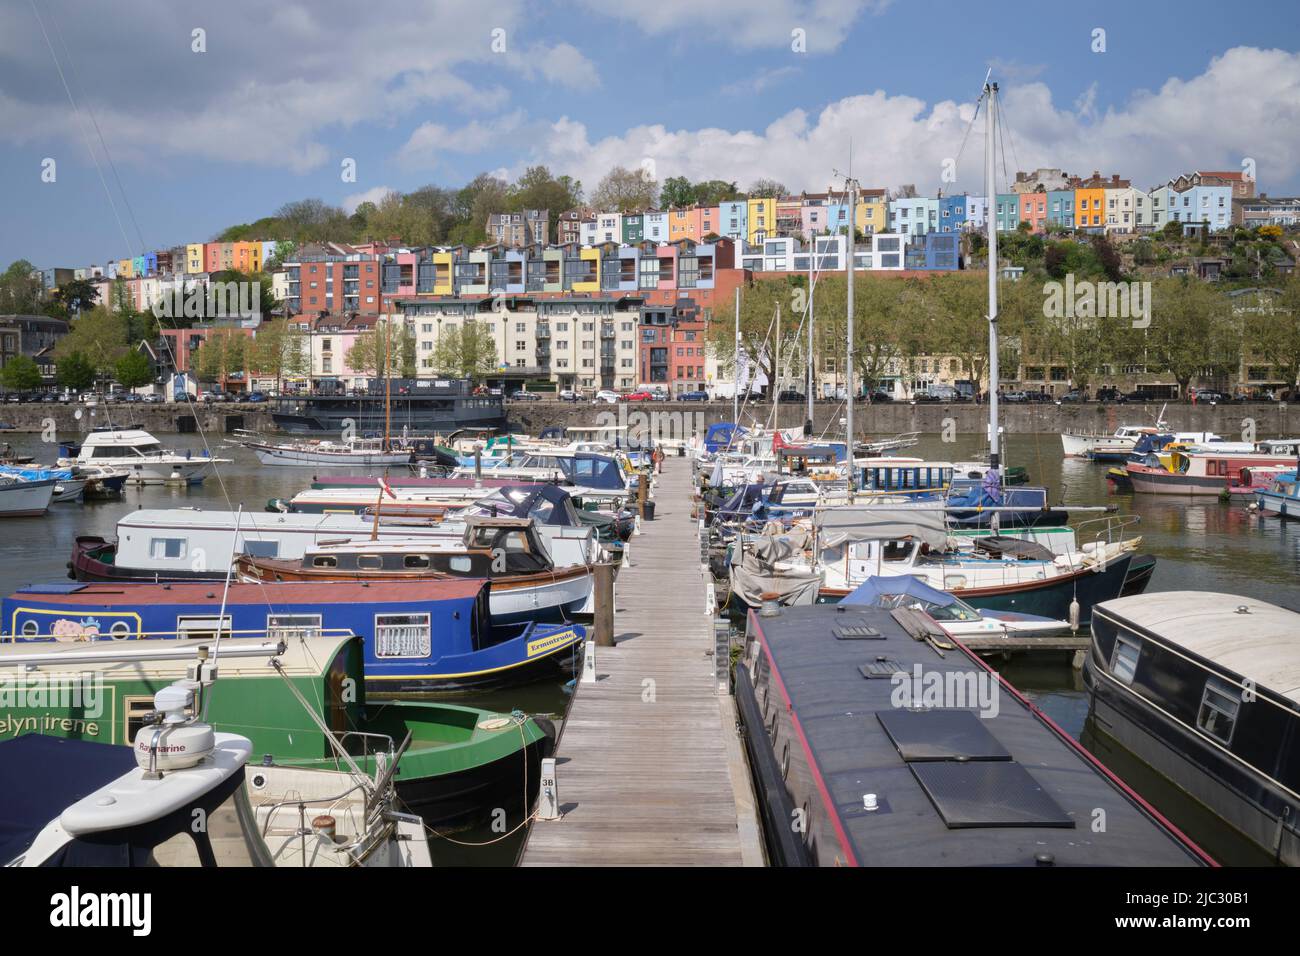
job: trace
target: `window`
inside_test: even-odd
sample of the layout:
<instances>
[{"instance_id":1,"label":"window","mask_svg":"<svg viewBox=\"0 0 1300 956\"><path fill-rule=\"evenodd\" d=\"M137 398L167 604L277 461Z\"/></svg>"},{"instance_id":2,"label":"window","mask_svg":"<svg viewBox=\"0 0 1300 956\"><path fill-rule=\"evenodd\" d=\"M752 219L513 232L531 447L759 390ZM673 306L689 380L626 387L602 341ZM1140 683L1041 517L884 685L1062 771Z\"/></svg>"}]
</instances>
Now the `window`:
<instances>
[{"instance_id":1,"label":"window","mask_svg":"<svg viewBox=\"0 0 1300 956\"><path fill-rule=\"evenodd\" d=\"M1211 676L1206 682L1196 726L1225 744L1230 744L1241 700L1240 688L1236 685Z\"/></svg>"},{"instance_id":2,"label":"window","mask_svg":"<svg viewBox=\"0 0 1300 956\"><path fill-rule=\"evenodd\" d=\"M375 616L375 638L376 656L380 658L398 658L429 657L431 652L431 635L430 614L380 614Z\"/></svg>"},{"instance_id":3,"label":"window","mask_svg":"<svg viewBox=\"0 0 1300 956\"><path fill-rule=\"evenodd\" d=\"M152 538L150 544L150 559L159 560L168 559L172 560L184 558L186 548L186 539L180 538Z\"/></svg>"},{"instance_id":4,"label":"window","mask_svg":"<svg viewBox=\"0 0 1300 956\"><path fill-rule=\"evenodd\" d=\"M365 554L357 556L357 566L358 570L376 571L381 570L383 566L382 557L376 554Z\"/></svg>"},{"instance_id":5,"label":"window","mask_svg":"<svg viewBox=\"0 0 1300 956\"><path fill-rule=\"evenodd\" d=\"M419 554L409 554L404 556L403 564L405 569L417 569L421 570L430 568L430 562L427 555Z\"/></svg>"},{"instance_id":6,"label":"window","mask_svg":"<svg viewBox=\"0 0 1300 956\"><path fill-rule=\"evenodd\" d=\"M278 541L274 540L267 541L253 540L244 540L243 545L244 553L252 557L267 558L274 558L278 557Z\"/></svg>"},{"instance_id":7,"label":"window","mask_svg":"<svg viewBox=\"0 0 1300 956\"><path fill-rule=\"evenodd\" d=\"M1116 679L1127 685L1131 685L1135 674L1140 652L1140 642L1134 638L1117 634L1111 660L1111 670Z\"/></svg>"},{"instance_id":8,"label":"window","mask_svg":"<svg viewBox=\"0 0 1300 956\"><path fill-rule=\"evenodd\" d=\"M276 615L272 614L267 616L267 637L272 640L292 640L319 637L321 633L322 617L318 614L286 614Z\"/></svg>"},{"instance_id":9,"label":"window","mask_svg":"<svg viewBox=\"0 0 1300 956\"><path fill-rule=\"evenodd\" d=\"M312 566L316 568L337 568L337 557L330 555L318 555L313 557Z\"/></svg>"},{"instance_id":10,"label":"window","mask_svg":"<svg viewBox=\"0 0 1300 956\"><path fill-rule=\"evenodd\" d=\"M227 637L232 635L232 620L228 614L219 619L214 616L177 616L177 637L182 638L192 638L215 639L218 635L219 629Z\"/></svg>"}]
</instances>

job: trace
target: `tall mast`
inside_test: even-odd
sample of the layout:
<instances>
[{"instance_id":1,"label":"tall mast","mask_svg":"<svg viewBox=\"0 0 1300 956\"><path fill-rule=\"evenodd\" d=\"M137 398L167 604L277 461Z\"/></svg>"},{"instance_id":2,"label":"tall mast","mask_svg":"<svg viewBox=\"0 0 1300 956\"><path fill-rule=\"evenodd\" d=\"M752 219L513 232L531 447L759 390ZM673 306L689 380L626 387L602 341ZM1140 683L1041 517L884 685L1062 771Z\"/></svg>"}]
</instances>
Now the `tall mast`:
<instances>
[{"instance_id":1,"label":"tall mast","mask_svg":"<svg viewBox=\"0 0 1300 956\"><path fill-rule=\"evenodd\" d=\"M772 415L772 426L774 430L779 428L780 375L781 371L780 358L781 360L780 337L781 309L779 301L776 306L775 323L775 359L773 363L773 381L771 385L773 398Z\"/></svg>"},{"instance_id":2,"label":"tall mast","mask_svg":"<svg viewBox=\"0 0 1300 956\"><path fill-rule=\"evenodd\" d=\"M739 424L739 404L740 370L739 360L740 352L740 285L738 284L735 291L735 346L733 360L734 375L733 402L733 424Z\"/></svg>"},{"instance_id":3,"label":"tall mast","mask_svg":"<svg viewBox=\"0 0 1300 956\"><path fill-rule=\"evenodd\" d=\"M384 450L388 450L390 446L391 412L390 343L391 313L385 322L384 347L385 415Z\"/></svg>"},{"instance_id":4,"label":"tall mast","mask_svg":"<svg viewBox=\"0 0 1300 956\"><path fill-rule=\"evenodd\" d=\"M814 343L814 333L813 329L814 315L814 295L816 276L816 235L814 231L811 237L811 247L809 261L809 281L807 319L807 354L806 417L810 430L814 414L814 367L813 363Z\"/></svg>"},{"instance_id":5,"label":"tall mast","mask_svg":"<svg viewBox=\"0 0 1300 956\"><path fill-rule=\"evenodd\" d=\"M854 285L855 246L853 231L854 225L851 217L848 238L846 297L847 313L846 386L847 412L846 416L848 479L848 500L853 504L856 487L856 473L854 457L855 438L854 419ZM850 213L852 218L856 208L856 181L849 177L847 181Z\"/></svg>"},{"instance_id":6,"label":"tall mast","mask_svg":"<svg viewBox=\"0 0 1300 956\"><path fill-rule=\"evenodd\" d=\"M989 424L990 466L994 469L999 468L1000 460L998 388L999 378L997 319L998 315L997 288L997 197L995 175L995 140L998 84L986 81L984 92L987 99L985 164L986 168L986 222L988 237L988 312L989 334Z\"/></svg>"}]
</instances>

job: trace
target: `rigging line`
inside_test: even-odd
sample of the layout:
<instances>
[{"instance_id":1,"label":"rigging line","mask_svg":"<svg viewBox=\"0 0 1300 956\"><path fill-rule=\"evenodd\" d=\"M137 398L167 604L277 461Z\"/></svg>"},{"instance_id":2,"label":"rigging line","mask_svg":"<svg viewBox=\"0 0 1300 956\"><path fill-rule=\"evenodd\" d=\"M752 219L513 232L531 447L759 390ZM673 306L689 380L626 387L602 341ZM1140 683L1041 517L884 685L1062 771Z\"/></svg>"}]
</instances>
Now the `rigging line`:
<instances>
[{"instance_id":1,"label":"rigging line","mask_svg":"<svg viewBox=\"0 0 1300 956\"><path fill-rule=\"evenodd\" d=\"M72 93L57 55L36 5L36 0L29 1L71 106L82 130L90 156L95 167L124 241L124 245L129 254L133 251L130 241L97 157L95 153L80 110Z\"/></svg>"},{"instance_id":2,"label":"rigging line","mask_svg":"<svg viewBox=\"0 0 1300 956\"><path fill-rule=\"evenodd\" d=\"M145 253L146 245L144 238L108 147L98 123L93 109L87 105L86 112L90 119L109 165L121 196L139 240L141 253ZM74 82L84 94L84 85L81 83L75 60L71 55L56 18L51 15L50 20L64 53L64 57L70 67Z\"/></svg>"},{"instance_id":3,"label":"rigging line","mask_svg":"<svg viewBox=\"0 0 1300 956\"><path fill-rule=\"evenodd\" d=\"M980 109L984 99L984 94L982 91L975 104L975 110L962 138L957 155L954 161L955 166L959 171L961 158L971 131L979 115Z\"/></svg>"},{"instance_id":4,"label":"rigging line","mask_svg":"<svg viewBox=\"0 0 1300 956\"><path fill-rule=\"evenodd\" d=\"M1011 144L1012 156L1016 169L1020 168L1014 140L1014 132L1009 121L1004 103L1006 102L1000 100L998 118L998 124L1000 128L1005 128L1005 133L1007 138Z\"/></svg>"}]
</instances>

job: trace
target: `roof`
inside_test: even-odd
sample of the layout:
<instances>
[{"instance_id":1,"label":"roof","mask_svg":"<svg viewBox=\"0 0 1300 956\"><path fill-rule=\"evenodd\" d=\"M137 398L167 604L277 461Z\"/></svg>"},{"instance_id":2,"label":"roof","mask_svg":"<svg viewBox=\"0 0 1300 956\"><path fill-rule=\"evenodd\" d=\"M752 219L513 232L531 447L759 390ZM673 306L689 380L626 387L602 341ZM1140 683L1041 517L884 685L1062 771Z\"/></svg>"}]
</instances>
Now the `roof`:
<instances>
[{"instance_id":1,"label":"roof","mask_svg":"<svg viewBox=\"0 0 1300 956\"><path fill-rule=\"evenodd\" d=\"M1300 613L1252 598L1219 592L1169 591L1116 599L1095 605L1094 611L1142 629L1169 644L1179 647L1300 704Z\"/></svg>"}]
</instances>

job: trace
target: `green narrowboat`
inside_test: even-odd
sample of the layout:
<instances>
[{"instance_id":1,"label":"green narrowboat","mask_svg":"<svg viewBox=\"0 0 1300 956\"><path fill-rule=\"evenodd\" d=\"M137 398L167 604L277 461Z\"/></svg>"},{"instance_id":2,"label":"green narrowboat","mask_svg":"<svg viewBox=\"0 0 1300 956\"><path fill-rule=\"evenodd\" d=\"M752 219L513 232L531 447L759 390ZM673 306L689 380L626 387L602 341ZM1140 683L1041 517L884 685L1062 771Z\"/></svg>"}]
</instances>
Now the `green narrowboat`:
<instances>
[{"instance_id":1,"label":"green narrowboat","mask_svg":"<svg viewBox=\"0 0 1300 956\"><path fill-rule=\"evenodd\" d=\"M409 733L411 740L396 769L398 799L434 829L468 826L499 808L512 816L532 806L540 779L540 762L553 751L554 729L547 721L439 702L366 702L361 638L346 631L317 635L286 638L275 667L263 657L239 657L240 649L265 644L262 638L225 639L216 650L220 680L205 691L206 720L219 731L245 736L253 742L255 759L267 765L347 769L319 724L327 726L362 771L374 776L377 762L398 749ZM117 641L0 644L0 740L31 733L116 744L130 744L152 708L155 692L181 679L213 642L209 639L137 639L130 642L134 654L156 645L159 660L112 660Z\"/></svg>"}]
</instances>

